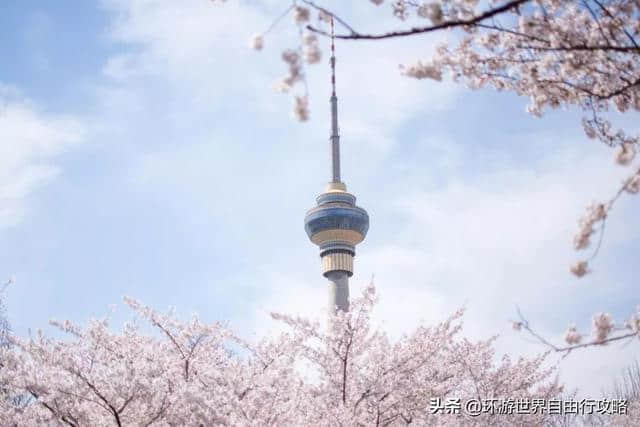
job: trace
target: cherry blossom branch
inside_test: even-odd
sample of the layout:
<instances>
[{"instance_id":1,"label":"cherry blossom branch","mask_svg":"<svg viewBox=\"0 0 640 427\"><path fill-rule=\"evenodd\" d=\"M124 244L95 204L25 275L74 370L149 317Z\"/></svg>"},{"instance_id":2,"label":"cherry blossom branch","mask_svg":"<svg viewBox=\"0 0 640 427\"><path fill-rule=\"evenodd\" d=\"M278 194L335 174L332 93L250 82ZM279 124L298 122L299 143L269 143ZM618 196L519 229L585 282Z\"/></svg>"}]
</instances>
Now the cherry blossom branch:
<instances>
[{"instance_id":1,"label":"cherry blossom branch","mask_svg":"<svg viewBox=\"0 0 640 427\"><path fill-rule=\"evenodd\" d=\"M518 314L519 320L511 323L516 331L524 330L537 341L554 351L560 353L564 353L563 358L567 357L574 350L590 347L606 345L609 343L626 340L630 341L634 338L640 338L640 306L637 311L622 325L615 325L608 314L602 313L595 315L593 319L593 332L594 338L584 342L581 341L585 335L579 333L574 325L570 325L565 335L565 340L567 345L561 346L554 344L534 330L519 308L516 308Z\"/></svg>"},{"instance_id":2,"label":"cherry blossom branch","mask_svg":"<svg viewBox=\"0 0 640 427\"><path fill-rule=\"evenodd\" d=\"M40 404L63 422L68 425L74 427L78 427L77 421L72 420L66 416L58 414L58 411L57 411L45 402L39 398L39 394L34 391L28 388L27 390Z\"/></svg>"},{"instance_id":3,"label":"cherry blossom branch","mask_svg":"<svg viewBox=\"0 0 640 427\"><path fill-rule=\"evenodd\" d=\"M589 12L593 19L596 23L598 25L598 29L604 40L605 39L606 40L608 45L610 45L610 41L607 37L601 24L599 19L598 19L596 14L590 6L587 0L582 0L582 3L584 6Z\"/></svg>"},{"instance_id":4,"label":"cherry blossom branch","mask_svg":"<svg viewBox=\"0 0 640 427\"><path fill-rule=\"evenodd\" d=\"M566 51L564 52L573 51L608 51L630 53L640 53L640 48L633 46L602 45L595 45L577 44L579 45L559 46L555 47L547 46L523 45L518 47L525 49L529 49L547 51ZM513 31L509 31L509 33L514 33ZM502 31L507 31L503 30L499 30Z\"/></svg>"},{"instance_id":5,"label":"cherry blossom branch","mask_svg":"<svg viewBox=\"0 0 640 427\"><path fill-rule=\"evenodd\" d=\"M617 22L617 18L611 14L611 12L598 0L593 0L608 17ZM636 48L640 48L637 43L634 37L628 32L624 26L621 26L622 30Z\"/></svg>"},{"instance_id":6,"label":"cherry blossom branch","mask_svg":"<svg viewBox=\"0 0 640 427\"><path fill-rule=\"evenodd\" d=\"M595 232L599 232L599 239L596 247L592 255L586 260L580 261L570 267L570 271L577 277L581 277L589 272L588 263L594 259L598 253L601 246L605 229L606 219L608 214L612 209L615 203L621 196L625 192L632 194L640 193L640 166L634 173L624 181L622 185L611 199L605 204L593 204L588 207L585 215L579 222L580 228L578 233L574 238L574 247L577 251L585 249L589 246L591 237ZM616 157L617 162L624 165L630 162L635 155L635 148L629 144L622 144ZM597 229L593 227L597 222L601 222L601 226Z\"/></svg>"},{"instance_id":7,"label":"cherry blossom branch","mask_svg":"<svg viewBox=\"0 0 640 427\"><path fill-rule=\"evenodd\" d=\"M445 21L439 24L422 27L414 27L407 30L393 31L381 34L365 34L352 30L350 34L336 34L334 38L349 40L377 40L417 35L450 28L470 26L495 16L516 8L533 0L512 0L499 7L490 9L472 18ZM309 24L305 27L310 31L325 36L331 36L327 31L317 28Z\"/></svg>"}]
</instances>

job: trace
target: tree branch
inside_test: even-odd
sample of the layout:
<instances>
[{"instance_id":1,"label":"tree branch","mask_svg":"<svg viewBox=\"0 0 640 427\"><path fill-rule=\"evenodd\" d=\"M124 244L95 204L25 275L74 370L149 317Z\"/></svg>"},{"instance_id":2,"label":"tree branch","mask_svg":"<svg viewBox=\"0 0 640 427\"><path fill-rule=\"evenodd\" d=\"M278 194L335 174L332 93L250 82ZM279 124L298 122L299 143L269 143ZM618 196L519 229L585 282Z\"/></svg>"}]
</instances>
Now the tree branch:
<instances>
[{"instance_id":1,"label":"tree branch","mask_svg":"<svg viewBox=\"0 0 640 427\"><path fill-rule=\"evenodd\" d=\"M471 26L484 20L520 6L532 0L512 0L499 7L490 9L479 15L469 19L465 19L446 21L441 24L423 27L414 27L410 29L390 32L381 34L363 34L354 30L349 34L341 34L335 35L335 38L349 40L377 40L416 35L444 29L465 26ZM311 25L306 25L308 30L324 36L330 36L330 34L322 29L316 28Z\"/></svg>"}]
</instances>

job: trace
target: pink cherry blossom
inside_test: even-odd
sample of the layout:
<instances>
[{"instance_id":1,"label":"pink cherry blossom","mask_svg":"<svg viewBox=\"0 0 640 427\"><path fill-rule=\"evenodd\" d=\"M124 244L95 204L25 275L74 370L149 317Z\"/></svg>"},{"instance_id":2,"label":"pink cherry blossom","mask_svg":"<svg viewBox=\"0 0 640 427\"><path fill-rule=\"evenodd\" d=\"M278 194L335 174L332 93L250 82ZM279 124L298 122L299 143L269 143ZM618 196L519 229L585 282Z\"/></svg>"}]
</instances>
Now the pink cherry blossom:
<instances>
[{"instance_id":1,"label":"pink cherry blossom","mask_svg":"<svg viewBox=\"0 0 640 427\"><path fill-rule=\"evenodd\" d=\"M464 403L467 399L550 398L558 396L562 389L553 378L553 368L545 368L545 355L529 359L495 358L493 339L474 342L461 337L461 310L440 324L420 327L396 340L392 340L382 331L372 329L370 314L377 300L374 287L370 286L351 305L351 311L334 315L326 327L299 317L273 313L273 318L288 326L288 332L252 343L241 339L220 323L206 324L197 318L178 320L174 315L160 313L133 300L125 300L139 317L154 329L153 335L136 322L125 325L121 332L112 332L107 321L92 321L83 328L68 322L54 322L68 338L52 339L40 332L27 339L12 337L13 347L0 350L0 383L7 398L0 399L0 425L203 425L260 426L407 425L542 425L548 416L542 413L471 416L430 411L431 399L459 398Z\"/></svg>"}]
</instances>

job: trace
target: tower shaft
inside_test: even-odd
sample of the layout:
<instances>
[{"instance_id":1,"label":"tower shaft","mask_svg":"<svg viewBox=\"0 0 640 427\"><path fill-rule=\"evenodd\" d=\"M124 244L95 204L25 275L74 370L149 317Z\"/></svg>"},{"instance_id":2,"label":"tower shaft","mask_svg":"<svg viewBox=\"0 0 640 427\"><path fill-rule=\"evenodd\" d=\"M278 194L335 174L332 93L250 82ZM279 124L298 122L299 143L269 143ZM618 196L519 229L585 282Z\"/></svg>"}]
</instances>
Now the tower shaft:
<instances>
[{"instance_id":1,"label":"tower shaft","mask_svg":"<svg viewBox=\"0 0 640 427\"><path fill-rule=\"evenodd\" d=\"M328 305L330 309L334 309L346 312L349 308L349 294L348 273L341 271L332 271L327 274L327 278L329 282L329 296Z\"/></svg>"}]
</instances>

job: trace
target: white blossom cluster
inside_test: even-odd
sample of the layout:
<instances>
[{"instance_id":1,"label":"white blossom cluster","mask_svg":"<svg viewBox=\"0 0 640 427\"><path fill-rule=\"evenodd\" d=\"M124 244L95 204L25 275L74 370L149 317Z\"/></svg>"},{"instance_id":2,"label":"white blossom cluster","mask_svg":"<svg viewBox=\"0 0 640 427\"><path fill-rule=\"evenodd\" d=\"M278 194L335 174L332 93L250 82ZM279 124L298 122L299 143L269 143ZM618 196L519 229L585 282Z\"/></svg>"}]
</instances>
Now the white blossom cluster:
<instances>
[{"instance_id":1,"label":"white blossom cluster","mask_svg":"<svg viewBox=\"0 0 640 427\"><path fill-rule=\"evenodd\" d=\"M628 142L626 142L619 145L616 151L615 159L618 164L624 166L629 165L635 157L636 152L635 148L635 144Z\"/></svg>"},{"instance_id":2,"label":"white blossom cluster","mask_svg":"<svg viewBox=\"0 0 640 427\"><path fill-rule=\"evenodd\" d=\"M295 6L297 7L294 7L294 22L297 24L304 24L308 22L310 18L310 13L309 9L304 7L299 6Z\"/></svg>"},{"instance_id":3,"label":"white blossom cluster","mask_svg":"<svg viewBox=\"0 0 640 427\"><path fill-rule=\"evenodd\" d=\"M614 326L610 316L606 313L600 313L595 315L593 319L593 333L596 342L602 343L607 339L612 331Z\"/></svg>"},{"instance_id":4,"label":"white blossom cluster","mask_svg":"<svg viewBox=\"0 0 640 427\"><path fill-rule=\"evenodd\" d=\"M635 313L627 320L626 325L626 326L640 336L640 305L637 309L636 313Z\"/></svg>"},{"instance_id":5,"label":"white blossom cluster","mask_svg":"<svg viewBox=\"0 0 640 427\"><path fill-rule=\"evenodd\" d=\"M590 272L587 261L579 261L574 264L570 266L570 272L574 274L575 276L580 277L584 276Z\"/></svg>"},{"instance_id":6,"label":"white blossom cluster","mask_svg":"<svg viewBox=\"0 0 640 427\"><path fill-rule=\"evenodd\" d=\"M314 64L320 62L322 55L321 51L318 45L318 41L317 36L311 33L306 33L303 37L303 46L302 50L304 59L308 64Z\"/></svg>"},{"instance_id":7,"label":"white blossom cluster","mask_svg":"<svg viewBox=\"0 0 640 427\"><path fill-rule=\"evenodd\" d=\"M578 221L579 227L579 232L574 238L574 248L578 250L587 248L590 244L590 237L595 232L594 225L599 222L605 219L607 214L607 208L604 204L595 202L587 207L587 211L583 217Z\"/></svg>"},{"instance_id":8,"label":"white blossom cluster","mask_svg":"<svg viewBox=\"0 0 640 427\"><path fill-rule=\"evenodd\" d=\"M258 34L252 37L249 43L249 46L253 49L259 51L263 49L264 45L264 39L262 35Z\"/></svg>"},{"instance_id":9,"label":"white blossom cluster","mask_svg":"<svg viewBox=\"0 0 640 427\"><path fill-rule=\"evenodd\" d=\"M309 117L308 98L305 96L294 96L294 107L293 112L294 118L300 121L307 121Z\"/></svg>"},{"instance_id":10,"label":"white blossom cluster","mask_svg":"<svg viewBox=\"0 0 640 427\"><path fill-rule=\"evenodd\" d=\"M439 25L447 21L453 21L471 18L479 13L477 7L479 3L477 0L437 0L419 1L397 0L392 3L392 12L395 17L403 21L414 15L419 18L428 19L433 26Z\"/></svg>"},{"instance_id":11,"label":"white blossom cluster","mask_svg":"<svg viewBox=\"0 0 640 427\"><path fill-rule=\"evenodd\" d=\"M299 27L299 31L301 35L301 41L300 46L296 49L286 49L281 53L282 60L287 64L288 74L275 84L275 89L280 92L288 92L298 83L303 82L305 86L305 93L302 95L293 95L293 102L292 117L299 121L305 121L309 119L308 97L305 76L303 69L303 63L312 64L316 64L320 62L322 58L322 53L318 43L318 37L314 34L310 32L301 30L310 20L311 12L309 8L296 5L294 1L293 5L285 12L292 11L294 23ZM249 41L249 46L255 50L261 50L264 46L264 34L257 34ZM322 9L318 9L318 20L327 23L331 21L332 17L329 13Z\"/></svg>"},{"instance_id":12,"label":"white blossom cluster","mask_svg":"<svg viewBox=\"0 0 640 427\"><path fill-rule=\"evenodd\" d=\"M633 194L637 194L640 190L640 170L630 177L630 178L624 187L627 192Z\"/></svg>"},{"instance_id":13,"label":"white blossom cluster","mask_svg":"<svg viewBox=\"0 0 640 427\"><path fill-rule=\"evenodd\" d=\"M394 16L401 20L406 20L409 15L409 2L405 0L395 0L392 4L392 8Z\"/></svg>"},{"instance_id":14,"label":"white blossom cluster","mask_svg":"<svg viewBox=\"0 0 640 427\"><path fill-rule=\"evenodd\" d=\"M454 80L463 80L472 88L490 86L530 97L528 111L538 117L546 107L557 108L576 105L588 115L583 121L584 132L591 138L596 138L609 145L622 147L621 161L626 162L634 156L630 150L640 142L639 136L630 136L620 129L616 130L603 115L612 108L621 112L640 111L640 26L639 21L640 3L633 0L576 1L556 0L538 0L502 13L499 20L487 20L462 28L467 33L455 46L451 43L442 45L429 63L429 67L434 67L450 73ZM418 16L429 19L433 25L472 18L488 10L486 4L475 1L452 0L425 2L398 1L393 13L400 19L406 19L412 7ZM420 73L405 73L409 76L422 78ZM496 7L502 2L489 2Z\"/></svg>"},{"instance_id":15,"label":"white blossom cluster","mask_svg":"<svg viewBox=\"0 0 640 427\"><path fill-rule=\"evenodd\" d=\"M121 333L110 331L107 321L92 321L83 329L65 321L56 325L69 336L60 340L49 338L40 333L28 339L13 337L14 347L0 350L0 381L3 397L0 401L0 425L40 426L49 425L92 426L118 425L295 426L407 425L476 426L544 425L547 415L538 413L493 417L486 413L474 418L462 414L433 414L429 412L430 398L454 396L461 399L557 398L563 389L552 378L553 370L542 368L544 356L529 359L494 358L493 340L474 342L460 337L462 312L458 311L446 321L430 327L420 327L396 341L391 341L384 332L371 329L370 314L376 300L374 287L370 286L353 302L350 312L336 314L327 330L303 318L279 314L272 317L288 326L288 332L250 344L219 324L205 324L196 318L181 322L170 314L162 314L129 299L127 303L156 330L156 335L147 335L135 324L127 324ZM294 366L307 366L304 372Z\"/></svg>"},{"instance_id":16,"label":"white blossom cluster","mask_svg":"<svg viewBox=\"0 0 640 427\"><path fill-rule=\"evenodd\" d=\"M576 345L580 343L582 338L582 337L578 332L575 325L570 325L567 330L565 334L565 342L570 345Z\"/></svg>"},{"instance_id":17,"label":"white blossom cluster","mask_svg":"<svg viewBox=\"0 0 640 427\"><path fill-rule=\"evenodd\" d=\"M417 15L423 18L429 19L433 25L438 25L442 23L444 19L443 12L440 3L436 2L425 2L420 5L417 10Z\"/></svg>"},{"instance_id":18,"label":"white blossom cluster","mask_svg":"<svg viewBox=\"0 0 640 427\"><path fill-rule=\"evenodd\" d=\"M282 60L288 65L288 75L281 80L276 86L276 89L281 92L288 92L293 86L296 83L303 79L301 59L300 55L297 50L288 49L282 52Z\"/></svg>"},{"instance_id":19,"label":"white blossom cluster","mask_svg":"<svg viewBox=\"0 0 640 427\"><path fill-rule=\"evenodd\" d=\"M620 324L616 324L612 319L610 315L606 313L599 313L595 315L592 320L592 333L593 341L581 345L603 345L612 340L636 338L640 338L640 305L633 314L624 322ZM570 346L580 345L584 335L579 333L575 325L570 325L565 333L565 342Z\"/></svg>"},{"instance_id":20,"label":"white blossom cluster","mask_svg":"<svg viewBox=\"0 0 640 427\"><path fill-rule=\"evenodd\" d=\"M408 66L401 65L400 68L402 74L411 77L418 79L424 79L426 78L438 81L442 80L442 74L440 68L428 63L423 63L421 60L415 63Z\"/></svg>"}]
</instances>

